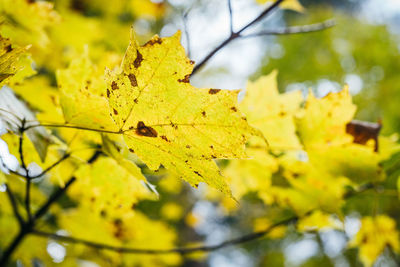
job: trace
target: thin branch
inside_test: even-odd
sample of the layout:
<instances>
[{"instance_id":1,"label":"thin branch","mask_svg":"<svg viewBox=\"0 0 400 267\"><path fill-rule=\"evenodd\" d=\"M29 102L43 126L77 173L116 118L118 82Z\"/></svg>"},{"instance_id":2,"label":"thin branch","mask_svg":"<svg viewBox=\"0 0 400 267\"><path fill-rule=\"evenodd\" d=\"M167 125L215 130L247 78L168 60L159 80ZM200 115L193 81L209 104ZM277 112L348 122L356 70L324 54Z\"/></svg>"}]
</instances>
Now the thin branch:
<instances>
[{"instance_id":1,"label":"thin branch","mask_svg":"<svg viewBox=\"0 0 400 267\"><path fill-rule=\"evenodd\" d=\"M259 33L254 33L246 35L242 35L241 38L247 38L263 36L274 35L281 35L298 34L309 33L321 31L335 26L336 24L335 20L331 19L326 21L319 23L312 24L300 26L294 26L281 29L273 30L268 30L257 32Z\"/></svg>"},{"instance_id":2,"label":"thin branch","mask_svg":"<svg viewBox=\"0 0 400 267\"><path fill-rule=\"evenodd\" d=\"M48 210L51 205L61 197L64 193L76 180L76 178L75 177L71 177L67 182L63 188L60 188L56 190L42 206L34 215L33 217L33 221L35 221L42 217Z\"/></svg>"},{"instance_id":3,"label":"thin branch","mask_svg":"<svg viewBox=\"0 0 400 267\"><path fill-rule=\"evenodd\" d=\"M33 179L34 179L42 177L44 175L50 171L59 164L70 157L70 154L68 153L67 152L64 156L54 163L45 169L39 174L38 175L30 176L31 181Z\"/></svg>"},{"instance_id":4,"label":"thin branch","mask_svg":"<svg viewBox=\"0 0 400 267\"><path fill-rule=\"evenodd\" d=\"M13 211L13 212L21 227L24 223L24 222L20 214L19 215L18 206L16 200L12 191L9 184L6 184L6 192L10 201Z\"/></svg>"},{"instance_id":5,"label":"thin branch","mask_svg":"<svg viewBox=\"0 0 400 267\"><path fill-rule=\"evenodd\" d=\"M268 7L255 18L239 30L239 31L231 33L231 35L201 60L194 68L192 74L193 75L197 72L198 72L200 68L210 60L216 53L227 45L232 41L240 37L240 34L248 28L255 24L265 17L278 7L284 0L278 0Z\"/></svg>"},{"instance_id":6,"label":"thin branch","mask_svg":"<svg viewBox=\"0 0 400 267\"><path fill-rule=\"evenodd\" d=\"M27 177L26 181L26 185L25 202L25 208L27 213L28 219L28 221L30 221L32 220L32 216L30 206L30 196L31 182L32 182L30 178Z\"/></svg>"},{"instance_id":7,"label":"thin branch","mask_svg":"<svg viewBox=\"0 0 400 267\"><path fill-rule=\"evenodd\" d=\"M169 249L152 249L130 248L114 246L99 243L85 240L77 238L35 230L34 229L33 234L38 236L55 239L60 241L69 243L82 244L98 249L102 249L115 251L120 253L143 254L169 254L173 253L184 254L188 254L196 252L209 252L214 251L219 249L244 243L258 239L263 237L275 228L281 225L285 225L296 221L299 217L294 216L278 222L270 226L264 230L252 233L236 238L224 241L218 244L214 245L205 246L189 247L180 247Z\"/></svg>"},{"instance_id":8,"label":"thin branch","mask_svg":"<svg viewBox=\"0 0 400 267\"><path fill-rule=\"evenodd\" d=\"M191 55L191 47L190 34L188 30L188 16L190 9L183 14L182 21L183 19L184 32L187 43L187 50L188 56L190 59Z\"/></svg>"},{"instance_id":9,"label":"thin branch","mask_svg":"<svg viewBox=\"0 0 400 267\"><path fill-rule=\"evenodd\" d=\"M29 178L29 174L24 158L23 148L24 132L28 129L26 128L25 127L25 119L23 119L22 122L22 124L20 128L19 145L19 153L21 164L22 167L25 172L27 178L28 176Z\"/></svg>"},{"instance_id":10,"label":"thin branch","mask_svg":"<svg viewBox=\"0 0 400 267\"><path fill-rule=\"evenodd\" d=\"M25 162L24 156L23 145L24 138L24 134L26 130L25 126L26 122L25 117L23 120L22 118L22 123L20 128L19 145L19 153L21 164L21 166L25 173L24 177L26 178L26 182L25 201L25 207L28 219L28 221L32 221L32 216L30 206L30 200L31 182L30 178L29 171Z\"/></svg>"},{"instance_id":11,"label":"thin branch","mask_svg":"<svg viewBox=\"0 0 400 267\"><path fill-rule=\"evenodd\" d=\"M233 13L231 0L227 0L228 9L229 13L229 19L230 29L230 33L232 34L234 33L233 24Z\"/></svg>"}]
</instances>

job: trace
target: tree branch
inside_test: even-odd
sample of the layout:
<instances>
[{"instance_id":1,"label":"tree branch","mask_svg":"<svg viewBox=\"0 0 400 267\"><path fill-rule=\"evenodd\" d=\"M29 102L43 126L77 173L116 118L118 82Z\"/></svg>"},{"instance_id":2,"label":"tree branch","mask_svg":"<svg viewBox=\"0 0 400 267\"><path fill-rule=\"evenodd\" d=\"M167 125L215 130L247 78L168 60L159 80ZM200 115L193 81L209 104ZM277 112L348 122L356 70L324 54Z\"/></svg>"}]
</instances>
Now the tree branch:
<instances>
[{"instance_id":1,"label":"tree branch","mask_svg":"<svg viewBox=\"0 0 400 267\"><path fill-rule=\"evenodd\" d=\"M231 0L227 0L228 9L229 13L229 17L230 33L232 34L234 33L233 24L233 13Z\"/></svg>"},{"instance_id":2,"label":"tree branch","mask_svg":"<svg viewBox=\"0 0 400 267\"><path fill-rule=\"evenodd\" d=\"M60 188L55 191L50 197L34 215L33 217L33 221L35 221L42 217L48 210L51 205L61 197L64 193L76 180L76 179L73 175L67 182L63 188Z\"/></svg>"},{"instance_id":3,"label":"tree branch","mask_svg":"<svg viewBox=\"0 0 400 267\"><path fill-rule=\"evenodd\" d=\"M281 4L284 0L278 0L268 7L255 18L243 27L238 31L236 32L232 32L230 36L226 39L219 45L201 60L194 68L192 74L193 75L198 72L200 68L210 60L216 53L227 45L232 41L240 37L240 34L248 28L260 21L262 19L269 14Z\"/></svg>"},{"instance_id":4,"label":"tree branch","mask_svg":"<svg viewBox=\"0 0 400 267\"><path fill-rule=\"evenodd\" d=\"M39 174L38 175L30 176L31 181L33 179L34 179L42 177L44 175L50 171L59 164L71 156L70 155L69 153L66 153L64 156L54 163L48 167Z\"/></svg>"},{"instance_id":5,"label":"tree branch","mask_svg":"<svg viewBox=\"0 0 400 267\"><path fill-rule=\"evenodd\" d=\"M205 246L189 247L181 247L169 249L152 249L130 248L113 246L85 240L77 238L55 234L42 231L35 230L31 233L38 236L49 238L57 240L64 242L78 244L83 244L93 248L100 249L115 251L120 253L141 254L170 254L174 253L183 254L188 254L196 252L209 252L217 250L222 248L245 243L251 241L264 237L268 233L275 228L281 225L285 225L295 221L299 218L297 216L293 216L286 219L273 224L264 230L252 233L236 238L224 241L218 244L214 245Z\"/></svg>"},{"instance_id":6,"label":"tree branch","mask_svg":"<svg viewBox=\"0 0 400 267\"><path fill-rule=\"evenodd\" d=\"M32 233L36 222L43 216L44 216L52 204L56 202L76 180L75 177L71 177L67 182L63 188L60 188L53 193L49 198L33 216L31 220L26 223L22 223L20 231L18 234L4 252L0 260L0 266L5 266L12 254L25 237L27 235ZM97 150L91 158L86 162L90 163L94 162L101 154L101 151Z\"/></svg>"},{"instance_id":7,"label":"tree branch","mask_svg":"<svg viewBox=\"0 0 400 267\"><path fill-rule=\"evenodd\" d=\"M260 31L261 32L245 35L241 35L241 38L247 38L263 36L274 35L284 35L293 34L310 33L324 30L332 27L336 25L336 24L335 20L331 19L326 21L319 23L312 24L300 26L294 26L281 29Z\"/></svg>"},{"instance_id":8,"label":"tree branch","mask_svg":"<svg viewBox=\"0 0 400 267\"><path fill-rule=\"evenodd\" d=\"M32 182L30 178L28 177L27 177L26 181L26 185L25 202L25 206L27 214L28 220L28 221L32 220L32 216L30 206L30 194L31 182Z\"/></svg>"},{"instance_id":9,"label":"tree branch","mask_svg":"<svg viewBox=\"0 0 400 267\"><path fill-rule=\"evenodd\" d=\"M13 212L21 227L24 223L24 222L18 210L18 206L13 193L11 189L9 184L6 184L6 192L10 201L13 211Z\"/></svg>"}]
</instances>

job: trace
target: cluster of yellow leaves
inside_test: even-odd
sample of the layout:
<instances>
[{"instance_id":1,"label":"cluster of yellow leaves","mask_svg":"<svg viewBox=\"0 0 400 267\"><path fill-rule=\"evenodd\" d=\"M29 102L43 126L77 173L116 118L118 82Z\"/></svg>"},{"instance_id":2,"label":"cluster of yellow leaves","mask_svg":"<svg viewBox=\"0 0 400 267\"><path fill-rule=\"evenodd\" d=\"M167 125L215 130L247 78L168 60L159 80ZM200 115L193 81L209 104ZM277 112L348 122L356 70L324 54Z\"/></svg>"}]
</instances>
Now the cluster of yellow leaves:
<instances>
[{"instance_id":1,"label":"cluster of yellow leaves","mask_svg":"<svg viewBox=\"0 0 400 267\"><path fill-rule=\"evenodd\" d=\"M61 103L66 123L110 133L122 134L129 151L134 152L151 170L157 170L161 164L171 172L186 180L192 185L204 182L229 195L230 191L213 159L218 158L236 158L245 157L244 144L247 138L253 131L239 111L236 105L238 91L232 91L216 89L197 89L190 85L189 79L193 63L186 58L184 49L180 44L180 33L168 38L155 37L141 47L132 31L131 42L126 52L121 68L106 73L104 82L103 75L97 74L87 57L73 61L68 69L58 72L58 83L62 92Z\"/></svg>"},{"instance_id":2,"label":"cluster of yellow leaves","mask_svg":"<svg viewBox=\"0 0 400 267\"><path fill-rule=\"evenodd\" d=\"M122 213L117 216L106 214L106 219L99 216L87 216L91 211L82 206L76 209L64 210L56 211L59 224L61 229L67 234L79 238L113 246L139 248L168 249L173 247L177 237L173 230L164 223L151 220L141 213L137 211L133 213ZM104 251L99 258L98 253L92 253L94 249L83 245L76 245L67 247L67 253L73 258L79 259L81 257L94 262L102 266L110 263L114 266L142 266L179 265L181 256L172 254L170 255L146 255L128 254L109 251Z\"/></svg>"},{"instance_id":3,"label":"cluster of yellow leaves","mask_svg":"<svg viewBox=\"0 0 400 267\"><path fill-rule=\"evenodd\" d=\"M389 148L381 147L380 153L374 152L374 146L355 144L352 136L346 133L346 124L350 122L354 115L356 109L352 102L347 87L338 93L331 93L322 98L317 98L310 92L304 103L301 92L296 91L279 94L277 89L276 78L277 72L273 72L268 76L262 77L248 85L244 99L240 107L246 115L250 124L261 131L269 142L269 147L258 140L250 140L247 151L252 160L234 160L225 171L226 175L231 177L231 183L234 196L240 198L250 192L256 192L261 199L267 204L275 203L283 207L291 207L298 215L303 215L312 210L320 209L328 213L336 213L340 215L344 196L347 187L372 181L378 181L384 178L379 162L387 158L393 151Z\"/></svg>"},{"instance_id":4,"label":"cluster of yellow leaves","mask_svg":"<svg viewBox=\"0 0 400 267\"><path fill-rule=\"evenodd\" d=\"M385 215L380 215L375 217L366 217L362 218L361 223L361 228L357 234L350 243L350 247L358 247L361 261L367 266L372 266L375 261L387 246L388 247L398 254L400 248L399 237L400 239L399 233L396 227L396 222L391 218Z\"/></svg>"}]
</instances>

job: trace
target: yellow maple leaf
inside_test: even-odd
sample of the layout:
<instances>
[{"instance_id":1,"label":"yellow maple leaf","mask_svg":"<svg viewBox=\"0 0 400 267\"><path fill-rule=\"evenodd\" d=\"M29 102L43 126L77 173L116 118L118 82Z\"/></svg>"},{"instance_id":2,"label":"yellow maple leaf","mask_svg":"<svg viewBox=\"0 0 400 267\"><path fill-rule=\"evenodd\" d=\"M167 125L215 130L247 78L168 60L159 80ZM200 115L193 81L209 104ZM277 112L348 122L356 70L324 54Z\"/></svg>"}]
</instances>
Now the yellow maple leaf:
<instances>
[{"instance_id":1,"label":"yellow maple leaf","mask_svg":"<svg viewBox=\"0 0 400 267\"><path fill-rule=\"evenodd\" d=\"M278 71L274 71L267 75L261 77L254 82L249 82L246 88L246 96L240 104L240 109L246 114L249 124L260 130L267 140L270 145L271 149L285 150L290 149L300 149L301 145L297 137L294 120L294 115L299 111L301 102L304 100L300 91L295 91L283 94L279 94L277 83Z\"/></svg>"},{"instance_id":2,"label":"yellow maple leaf","mask_svg":"<svg viewBox=\"0 0 400 267\"><path fill-rule=\"evenodd\" d=\"M140 47L132 31L131 41L122 64L121 70L110 71L106 74L107 88L107 95L111 109L110 114L117 125L120 132L124 134L126 143L132 152L136 153L152 170L157 169L161 165L183 178L192 185L196 185L200 182L204 182L216 188L225 193L230 194L230 190L213 159L218 158L244 158L244 144L251 133L255 132L248 124L236 106L239 91L214 89L197 89L188 82L194 64L185 56L185 52L180 43L180 32L169 38L160 38L156 36L144 45Z\"/></svg>"},{"instance_id":3,"label":"yellow maple leaf","mask_svg":"<svg viewBox=\"0 0 400 267\"><path fill-rule=\"evenodd\" d=\"M362 262L367 266L371 266L382 252L386 246L390 246L394 251L394 252L398 252L400 247L399 238L399 233L396 228L396 224L394 220L388 216L382 215L374 217L366 217L362 218L361 223L361 228L357 234L349 244L352 247L359 247L359 255Z\"/></svg>"},{"instance_id":4,"label":"yellow maple leaf","mask_svg":"<svg viewBox=\"0 0 400 267\"><path fill-rule=\"evenodd\" d=\"M108 101L104 96L106 85L102 76L91 62L88 55L87 49L84 54L84 55L72 61L67 69L57 71L57 80L61 93L60 102L66 123L75 125L88 127L94 129L99 129L116 130L116 126L109 115L108 109Z\"/></svg>"},{"instance_id":5,"label":"yellow maple leaf","mask_svg":"<svg viewBox=\"0 0 400 267\"><path fill-rule=\"evenodd\" d=\"M310 92L308 97L302 114L298 115L297 126L298 134L301 139L303 144L306 148L318 148L329 145L329 146L342 144L351 142L352 140L351 136L346 133L346 125L354 116L357 107L352 103L352 99L347 86L343 90L337 93L330 93L322 98L317 98Z\"/></svg>"},{"instance_id":6,"label":"yellow maple leaf","mask_svg":"<svg viewBox=\"0 0 400 267\"><path fill-rule=\"evenodd\" d=\"M105 213L109 215L122 214L131 211L133 205L140 200L154 198L150 191L137 179L130 172L119 165L116 161L111 158L101 158L93 164L81 166L75 173L77 181L70 189L69 194L75 198L79 199L82 205L88 205L95 213ZM138 173L140 173L140 169L137 167Z\"/></svg>"},{"instance_id":7,"label":"yellow maple leaf","mask_svg":"<svg viewBox=\"0 0 400 267\"><path fill-rule=\"evenodd\" d=\"M45 1L8 0L0 0L0 21L2 22L2 26L0 30L1 34L12 39L16 43L23 46L33 44L40 47L44 47L49 44L50 40L45 29L53 23L59 21L59 16L53 9L53 3Z\"/></svg>"},{"instance_id":8,"label":"yellow maple leaf","mask_svg":"<svg viewBox=\"0 0 400 267\"><path fill-rule=\"evenodd\" d=\"M34 73L28 66L24 66L22 59L27 48L17 47L13 47L12 43L11 43L10 39L0 36L0 85L9 82L10 78L11 78L24 69L28 69L26 77Z\"/></svg>"},{"instance_id":9,"label":"yellow maple leaf","mask_svg":"<svg viewBox=\"0 0 400 267\"><path fill-rule=\"evenodd\" d=\"M302 6L298 0L284 0L280 5L281 8L294 10L299 12L303 12L304 11L304 7ZM259 3L262 4L267 3L276 2L276 0L255 0Z\"/></svg>"}]
</instances>

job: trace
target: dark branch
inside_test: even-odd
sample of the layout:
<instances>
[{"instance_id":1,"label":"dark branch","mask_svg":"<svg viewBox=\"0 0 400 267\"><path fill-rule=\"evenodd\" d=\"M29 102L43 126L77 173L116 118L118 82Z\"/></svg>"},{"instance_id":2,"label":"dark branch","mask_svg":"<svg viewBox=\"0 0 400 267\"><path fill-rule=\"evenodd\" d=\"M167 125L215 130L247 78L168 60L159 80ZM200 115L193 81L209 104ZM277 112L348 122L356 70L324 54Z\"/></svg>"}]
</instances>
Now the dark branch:
<instances>
[{"instance_id":1,"label":"dark branch","mask_svg":"<svg viewBox=\"0 0 400 267\"><path fill-rule=\"evenodd\" d=\"M30 206L30 196L31 182L32 182L30 178L27 177L26 184L25 202L25 206L29 222L32 218L32 216Z\"/></svg>"},{"instance_id":2,"label":"dark branch","mask_svg":"<svg viewBox=\"0 0 400 267\"><path fill-rule=\"evenodd\" d=\"M294 216L278 222L270 226L266 229L262 231L256 232L237 238L225 241L215 245L206 246L188 247L181 247L169 249L147 249L129 248L113 246L108 245L85 240L77 238L71 237L34 230L33 234L40 236L57 240L64 242L79 244L83 244L95 248L115 251L120 253L143 254L169 254L173 253L184 254L188 254L196 252L208 252L217 250L222 248L245 243L251 241L258 239L263 237L276 227L294 222L299 218L296 216Z\"/></svg>"},{"instance_id":3,"label":"dark branch","mask_svg":"<svg viewBox=\"0 0 400 267\"><path fill-rule=\"evenodd\" d=\"M263 36L274 35L284 35L295 34L310 33L324 30L332 27L336 25L336 24L335 20L331 19L320 23L310 24L311 25L298 26L294 26L281 29L260 31L261 32L246 35L242 35L241 38L246 38Z\"/></svg>"},{"instance_id":4,"label":"dark branch","mask_svg":"<svg viewBox=\"0 0 400 267\"><path fill-rule=\"evenodd\" d=\"M29 175L28 171L24 158L23 148L24 132L28 129L26 128L25 127L25 119L23 119L22 122L22 124L20 128L19 145L19 153L21 164L21 166L25 172L26 177L30 176Z\"/></svg>"},{"instance_id":5,"label":"dark branch","mask_svg":"<svg viewBox=\"0 0 400 267\"><path fill-rule=\"evenodd\" d=\"M71 185L72 184L76 181L76 178L75 177L71 177L67 182L63 188L60 188L55 191L50 197L34 215L33 217L33 221L35 221L42 217L48 210L51 205L58 200Z\"/></svg>"},{"instance_id":6,"label":"dark branch","mask_svg":"<svg viewBox=\"0 0 400 267\"><path fill-rule=\"evenodd\" d=\"M33 179L34 179L42 177L44 175L50 171L59 164L65 160L70 157L70 154L68 153L66 154L61 158L50 166L44 170L39 174L38 175L30 176L31 181Z\"/></svg>"},{"instance_id":7,"label":"dark branch","mask_svg":"<svg viewBox=\"0 0 400 267\"><path fill-rule=\"evenodd\" d=\"M12 191L8 183L6 186L6 191L12 207L14 214L20 225L21 227L24 223L24 222L20 214L19 215L18 206L16 200Z\"/></svg>"},{"instance_id":8,"label":"dark branch","mask_svg":"<svg viewBox=\"0 0 400 267\"><path fill-rule=\"evenodd\" d=\"M188 56L190 59L191 55L191 46L190 35L188 29L188 16L190 9L184 13L183 16L182 21L183 19L184 32L187 43L187 50Z\"/></svg>"},{"instance_id":9,"label":"dark branch","mask_svg":"<svg viewBox=\"0 0 400 267\"><path fill-rule=\"evenodd\" d=\"M200 68L210 60L216 53L227 45L232 41L240 37L240 34L248 28L255 24L265 17L278 7L284 0L278 0L268 7L262 12L254 19L247 24L238 31L236 32L232 32L230 36L219 45L201 60L194 68L192 74L193 75L197 72L198 72Z\"/></svg>"},{"instance_id":10,"label":"dark branch","mask_svg":"<svg viewBox=\"0 0 400 267\"><path fill-rule=\"evenodd\" d=\"M234 33L233 24L233 13L231 0L227 0L229 14L229 18L230 32L232 34Z\"/></svg>"}]
</instances>

